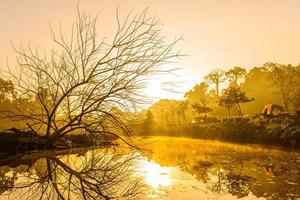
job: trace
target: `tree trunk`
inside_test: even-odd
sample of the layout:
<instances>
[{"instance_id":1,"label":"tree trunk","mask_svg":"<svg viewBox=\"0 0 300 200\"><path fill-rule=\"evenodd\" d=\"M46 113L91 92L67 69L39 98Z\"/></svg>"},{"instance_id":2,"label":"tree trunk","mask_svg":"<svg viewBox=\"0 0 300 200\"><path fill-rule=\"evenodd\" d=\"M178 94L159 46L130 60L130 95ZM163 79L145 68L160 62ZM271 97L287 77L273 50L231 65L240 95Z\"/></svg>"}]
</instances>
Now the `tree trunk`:
<instances>
[{"instance_id":1,"label":"tree trunk","mask_svg":"<svg viewBox=\"0 0 300 200\"><path fill-rule=\"evenodd\" d=\"M230 109L231 108L227 109L228 113L228 118L230 121L231 116Z\"/></svg>"},{"instance_id":2,"label":"tree trunk","mask_svg":"<svg viewBox=\"0 0 300 200\"><path fill-rule=\"evenodd\" d=\"M288 103L285 97L282 97L283 103L282 101L283 105L283 106L286 112L289 113L288 107Z\"/></svg>"},{"instance_id":3,"label":"tree trunk","mask_svg":"<svg viewBox=\"0 0 300 200\"><path fill-rule=\"evenodd\" d=\"M243 118L243 116L241 108L238 102L237 104L238 108L240 112L240 116L242 120Z\"/></svg>"}]
</instances>

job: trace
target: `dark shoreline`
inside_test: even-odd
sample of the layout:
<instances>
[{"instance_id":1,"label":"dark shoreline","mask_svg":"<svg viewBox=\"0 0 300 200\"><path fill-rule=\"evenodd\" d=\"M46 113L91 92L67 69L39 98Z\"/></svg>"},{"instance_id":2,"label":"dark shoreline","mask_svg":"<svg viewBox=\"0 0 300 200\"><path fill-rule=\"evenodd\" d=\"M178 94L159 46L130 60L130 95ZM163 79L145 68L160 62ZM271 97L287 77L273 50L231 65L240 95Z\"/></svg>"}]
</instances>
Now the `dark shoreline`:
<instances>
[{"instance_id":1,"label":"dark shoreline","mask_svg":"<svg viewBox=\"0 0 300 200\"><path fill-rule=\"evenodd\" d=\"M249 144L281 147L289 150L300 149L300 126L298 122L285 122L286 119L281 119L281 121L267 120L262 120L258 121L252 120L225 121L221 122L205 124L192 124L184 126L176 127L171 126L165 129L157 127L147 134L137 134L134 131L132 137L139 136L158 136L181 137L191 138L195 139L214 140L223 142L227 142L239 144ZM106 142L103 138L96 138L89 135L75 135L73 134L65 136L62 140L56 140L53 138L47 139L42 136L35 135L25 131L7 131L5 132L0 132L0 152L19 153L37 150L61 150L75 148L102 147L116 144ZM112 137L110 141L115 141Z\"/></svg>"},{"instance_id":2,"label":"dark shoreline","mask_svg":"<svg viewBox=\"0 0 300 200\"><path fill-rule=\"evenodd\" d=\"M64 137L59 140L53 137L48 138L41 136L30 134L30 131L22 131L18 130L18 131L10 131L0 132L0 153L5 153L16 154L30 152L38 150L53 150L57 151L64 150L68 150L78 148L82 148L103 147L109 145L117 145L110 142L110 143L104 140L98 140L94 137L86 135L69 135ZM12 130L16 130L18 129L14 129Z\"/></svg>"},{"instance_id":3,"label":"dark shoreline","mask_svg":"<svg viewBox=\"0 0 300 200\"><path fill-rule=\"evenodd\" d=\"M253 144L271 146L281 147L287 149L300 149L300 126L298 122L294 123L287 123L280 121L273 122L268 120L259 121L251 120L240 120L238 121L229 121L205 124L194 124L178 127L174 127L170 126L168 129L156 128L152 130L150 134L142 135L145 136L159 136L182 137L198 139L211 140L215 140L223 142L227 142L239 144Z\"/></svg>"}]
</instances>

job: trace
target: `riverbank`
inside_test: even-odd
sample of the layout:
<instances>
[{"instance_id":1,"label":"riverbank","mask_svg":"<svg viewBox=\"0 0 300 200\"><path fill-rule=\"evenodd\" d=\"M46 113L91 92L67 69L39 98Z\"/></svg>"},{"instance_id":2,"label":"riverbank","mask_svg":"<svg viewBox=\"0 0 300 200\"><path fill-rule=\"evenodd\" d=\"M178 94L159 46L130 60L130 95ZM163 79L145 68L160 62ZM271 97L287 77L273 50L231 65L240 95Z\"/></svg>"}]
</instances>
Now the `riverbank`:
<instances>
[{"instance_id":1,"label":"riverbank","mask_svg":"<svg viewBox=\"0 0 300 200\"><path fill-rule=\"evenodd\" d=\"M151 132L145 132L141 134L137 134L133 132L135 136L160 136L183 137L210 140L216 140L241 144L256 144L278 146L293 149L300 149L300 125L298 120L286 118L260 119L249 120L244 119L229 121L221 121L213 123L201 124L191 124L183 126L170 126L166 128L154 127ZM17 153L36 150L59 149L64 149L84 147L95 147L113 145L114 138L110 138L109 143L107 139L99 137L92 137L91 135L75 134L66 135L66 136L58 140L54 138L45 138L29 131L22 131L15 129L11 129L5 132L0 132L0 152L6 152Z\"/></svg>"},{"instance_id":2,"label":"riverbank","mask_svg":"<svg viewBox=\"0 0 300 200\"><path fill-rule=\"evenodd\" d=\"M106 140L100 137L92 137L91 135L83 134L73 134L67 135L61 138L56 138L53 136L46 138L45 136L41 136L34 132L30 131L23 131L13 128L4 132L0 132L0 152L19 153L30 151L39 150L52 150L50 149L61 150L74 148L89 147L97 147L111 145L115 145L111 143L114 139L112 137L109 143L107 139Z\"/></svg>"},{"instance_id":3,"label":"riverbank","mask_svg":"<svg viewBox=\"0 0 300 200\"><path fill-rule=\"evenodd\" d=\"M245 120L225 121L213 123L205 124L193 124L182 126L171 126L167 128L156 127L150 135L174 136L196 138L200 139L217 140L221 141L238 143L243 144L254 144L273 145L280 146L288 148L300 148L300 125L298 120L287 118L275 118L273 119L263 119Z\"/></svg>"}]
</instances>

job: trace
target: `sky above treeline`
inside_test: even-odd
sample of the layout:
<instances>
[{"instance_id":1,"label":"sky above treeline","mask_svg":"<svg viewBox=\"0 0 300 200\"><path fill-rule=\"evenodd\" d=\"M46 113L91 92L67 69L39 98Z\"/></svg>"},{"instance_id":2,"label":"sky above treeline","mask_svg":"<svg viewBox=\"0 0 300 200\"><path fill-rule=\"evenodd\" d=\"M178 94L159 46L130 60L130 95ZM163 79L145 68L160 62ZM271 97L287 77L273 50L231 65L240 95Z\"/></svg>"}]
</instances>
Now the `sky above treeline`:
<instances>
[{"instance_id":1,"label":"sky above treeline","mask_svg":"<svg viewBox=\"0 0 300 200\"><path fill-rule=\"evenodd\" d=\"M178 89L179 93L157 92L157 97L164 98L179 98L196 83L201 81L203 77L210 71L217 68L226 70L234 66L241 66L248 69L256 66L260 66L266 62L270 61L274 62L296 64L300 63L300 0L188 0L182 1L165 0L80 0L80 10L99 15L99 22L98 31L102 37L113 33L116 27L115 15L117 6L120 6L120 18L124 17L133 8L137 12L149 7L149 15L154 15L162 21L163 32L168 38L172 39L183 34L185 39L178 46L186 56L173 66L182 68L180 72L181 77L167 77L166 79L180 80L182 87ZM57 26L60 22L66 33L70 28L76 16L77 0L0 0L0 67L6 66L6 60L13 64L14 56L10 43L12 39L17 47L30 41L33 46L37 45L45 49L52 47L49 30L49 23ZM155 92L159 86L159 80L152 80L151 89Z\"/></svg>"}]
</instances>

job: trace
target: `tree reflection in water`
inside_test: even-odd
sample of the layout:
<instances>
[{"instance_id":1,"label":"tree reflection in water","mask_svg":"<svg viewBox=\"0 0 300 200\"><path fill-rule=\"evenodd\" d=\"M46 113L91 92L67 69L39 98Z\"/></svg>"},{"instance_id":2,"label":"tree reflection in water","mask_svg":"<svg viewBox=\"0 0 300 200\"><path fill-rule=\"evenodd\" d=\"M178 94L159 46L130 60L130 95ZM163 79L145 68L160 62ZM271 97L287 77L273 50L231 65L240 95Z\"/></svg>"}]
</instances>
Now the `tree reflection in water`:
<instances>
[{"instance_id":1,"label":"tree reflection in water","mask_svg":"<svg viewBox=\"0 0 300 200\"><path fill-rule=\"evenodd\" d=\"M5 168L0 168L0 194L1 194L9 189L12 189L14 185L14 181L15 179L16 173L14 173L10 176L5 176L6 173L9 172L10 169L7 167L3 167Z\"/></svg>"},{"instance_id":2,"label":"tree reflection in water","mask_svg":"<svg viewBox=\"0 0 300 200\"><path fill-rule=\"evenodd\" d=\"M158 163L163 167L168 167L177 166L180 170L192 175L200 183L198 187L203 191L211 191L206 195L211 195L215 198L221 198L225 196L232 198L242 198L248 196L252 198L275 199L295 199L300 198L300 152L292 152L268 149L256 146L238 145L218 142L199 140L175 138L174 139L166 138L155 138L149 148L153 152L147 156L154 162ZM177 148L169 148L175 146Z\"/></svg>"},{"instance_id":3,"label":"tree reflection in water","mask_svg":"<svg viewBox=\"0 0 300 200\"><path fill-rule=\"evenodd\" d=\"M75 154L60 156L47 156L34 161L32 166L27 166L20 169L20 165L15 168L10 168L10 172L7 173L3 172L5 167L0 168L1 182L1 189L2 195L7 195L11 198L20 199L108 199L121 198L132 199L138 196L142 183L141 180L133 175L133 164L138 157L138 154L124 154L110 149L108 150L93 150L83 154Z\"/></svg>"},{"instance_id":4,"label":"tree reflection in water","mask_svg":"<svg viewBox=\"0 0 300 200\"><path fill-rule=\"evenodd\" d=\"M221 194L229 193L238 198L242 198L248 196L250 192L249 186L253 183L254 179L253 177L245 175L242 175L242 172L244 164L244 160L242 160L241 163L240 168L238 173L236 173L233 169L231 170L221 170L221 166L218 166L218 169L216 175L217 179L218 180L214 181L211 180L211 186L209 187L213 192Z\"/></svg>"},{"instance_id":5,"label":"tree reflection in water","mask_svg":"<svg viewBox=\"0 0 300 200\"><path fill-rule=\"evenodd\" d=\"M250 199L300 199L300 152L291 152L264 148L256 146L246 146L198 140L173 138L161 139L153 138L144 148L152 151L142 151L143 157L136 153L119 148L83 151L74 149L70 154L53 152L44 156L31 155L18 159L8 159L6 155L4 160L0 158L0 198L17 199L133 199L151 198L156 199L185 199L191 195L198 195L189 199L238 199L246 197Z\"/></svg>"}]
</instances>

